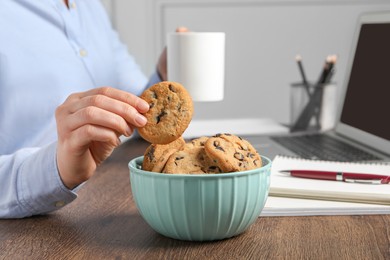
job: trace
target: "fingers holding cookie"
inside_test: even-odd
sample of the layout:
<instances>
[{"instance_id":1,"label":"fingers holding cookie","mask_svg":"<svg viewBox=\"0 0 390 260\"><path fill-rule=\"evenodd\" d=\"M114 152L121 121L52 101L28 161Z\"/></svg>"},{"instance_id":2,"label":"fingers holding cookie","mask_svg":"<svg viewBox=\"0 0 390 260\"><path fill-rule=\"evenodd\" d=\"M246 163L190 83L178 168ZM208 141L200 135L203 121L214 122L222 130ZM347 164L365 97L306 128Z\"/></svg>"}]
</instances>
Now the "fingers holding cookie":
<instances>
[{"instance_id":1,"label":"fingers holding cookie","mask_svg":"<svg viewBox=\"0 0 390 260\"><path fill-rule=\"evenodd\" d=\"M149 110L142 115L147 119L146 125L138 128L139 134L147 141L151 144L144 153L143 170L167 173L224 173L250 170L262 166L261 158L254 147L246 140L238 136L226 133L222 134L218 134L210 138L205 136L194 139L187 143L183 140L182 135L189 125L192 119L193 111L193 104L190 95L182 85L176 82L163 81L152 86L143 92L140 97L149 104Z\"/></svg>"}]
</instances>

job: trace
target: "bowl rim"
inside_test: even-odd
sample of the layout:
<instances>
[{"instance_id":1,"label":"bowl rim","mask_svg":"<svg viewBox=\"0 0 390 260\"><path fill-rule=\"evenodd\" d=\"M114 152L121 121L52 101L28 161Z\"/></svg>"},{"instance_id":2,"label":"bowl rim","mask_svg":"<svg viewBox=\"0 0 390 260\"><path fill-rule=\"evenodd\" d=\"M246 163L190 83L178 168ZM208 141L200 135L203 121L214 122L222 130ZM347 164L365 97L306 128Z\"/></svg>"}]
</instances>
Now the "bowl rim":
<instances>
[{"instance_id":1,"label":"bowl rim","mask_svg":"<svg viewBox=\"0 0 390 260\"><path fill-rule=\"evenodd\" d=\"M166 178L181 178L185 176L185 178L214 178L216 177L221 178L226 177L245 176L263 172L267 173L267 170L270 175L270 169L272 165L272 160L265 156L261 155L262 161L264 160L268 163L262 167L250 170L244 171L225 173L214 173L192 174L186 174L182 173L172 174L165 174L156 172L146 171L136 167L137 163L139 167L139 162L142 162L144 156L139 156L134 158L129 161L128 166L131 174L132 168L141 174L148 176L152 176Z\"/></svg>"}]
</instances>

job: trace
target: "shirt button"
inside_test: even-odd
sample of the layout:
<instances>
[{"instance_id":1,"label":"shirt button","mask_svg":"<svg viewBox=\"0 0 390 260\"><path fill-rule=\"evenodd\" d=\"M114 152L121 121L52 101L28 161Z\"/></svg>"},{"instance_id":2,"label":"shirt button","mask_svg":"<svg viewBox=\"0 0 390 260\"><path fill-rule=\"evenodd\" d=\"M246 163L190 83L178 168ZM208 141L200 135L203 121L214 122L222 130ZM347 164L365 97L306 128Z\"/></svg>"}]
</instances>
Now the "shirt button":
<instances>
[{"instance_id":1,"label":"shirt button","mask_svg":"<svg viewBox=\"0 0 390 260\"><path fill-rule=\"evenodd\" d=\"M55 207L63 207L65 204L65 202L63 201L58 201L55 203Z\"/></svg>"},{"instance_id":2,"label":"shirt button","mask_svg":"<svg viewBox=\"0 0 390 260\"><path fill-rule=\"evenodd\" d=\"M80 48L79 53L81 57L86 57L88 54L86 50L85 49L81 49Z\"/></svg>"},{"instance_id":3,"label":"shirt button","mask_svg":"<svg viewBox=\"0 0 390 260\"><path fill-rule=\"evenodd\" d=\"M73 1L70 5L70 6L72 9L76 9L76 3L74 2Z\"/></svg>"}]
</instances>

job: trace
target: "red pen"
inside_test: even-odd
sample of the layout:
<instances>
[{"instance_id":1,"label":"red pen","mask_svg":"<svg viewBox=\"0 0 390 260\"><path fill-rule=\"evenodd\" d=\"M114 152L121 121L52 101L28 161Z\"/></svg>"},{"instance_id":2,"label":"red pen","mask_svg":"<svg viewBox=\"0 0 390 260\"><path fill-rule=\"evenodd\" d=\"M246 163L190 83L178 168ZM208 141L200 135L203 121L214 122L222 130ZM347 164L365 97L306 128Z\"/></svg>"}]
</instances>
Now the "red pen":
<instances>
[{"instance_id":1,"label":"red pen","mask_svg":"<svg viewBox=\"0 0 390 260\"><path fill-rule=\"evenodd\" d=\"M318 171L300 170L292 170L290 171L281 171L286 173L290 173L291 176L305 178L316 179L327 180L340 181L356 183L377 184L389 184L390 180L390 175L368 174L357 173L337 172Z\"/></svg>"}]
</instances>

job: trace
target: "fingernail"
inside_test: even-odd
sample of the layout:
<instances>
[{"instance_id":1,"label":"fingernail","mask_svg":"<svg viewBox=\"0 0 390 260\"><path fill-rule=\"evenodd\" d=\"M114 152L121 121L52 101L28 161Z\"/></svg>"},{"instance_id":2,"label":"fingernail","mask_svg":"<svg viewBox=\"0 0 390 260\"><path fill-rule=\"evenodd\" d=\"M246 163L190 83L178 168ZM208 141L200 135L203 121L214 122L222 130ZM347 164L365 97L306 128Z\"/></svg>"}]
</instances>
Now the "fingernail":
<instances>
[{"instance_id":1,"label":"fingernail","mask_svg":"<svg viewBox=\"0 0 390 260\"><path fill-rule=\"evenodd\" d=\"M129 136L131 135L133 131L128 124L126 127L126 135Z\"/></svg>"},{"instance_id":2,"label":"fingernail","mask_svg":"<svg viewBox=\"0 0 390 260\"><path fill-rule=\"evenodd\" d=\"M139 114L137 116L136 114L135 121L139 126L143 126L147 123L147 119L143 116Z\"/></svg>"},{"instance_id":3,"label":"fingernail","mask_svg":"<svg viewBox=\"0 0 390 260\"><path fill-rule=\"evenodd\" d=\"M138 105L138 109L143 112L145 112L149 110L149 104L145 101L141 101Z\"/></svg>"}]
</instances>

